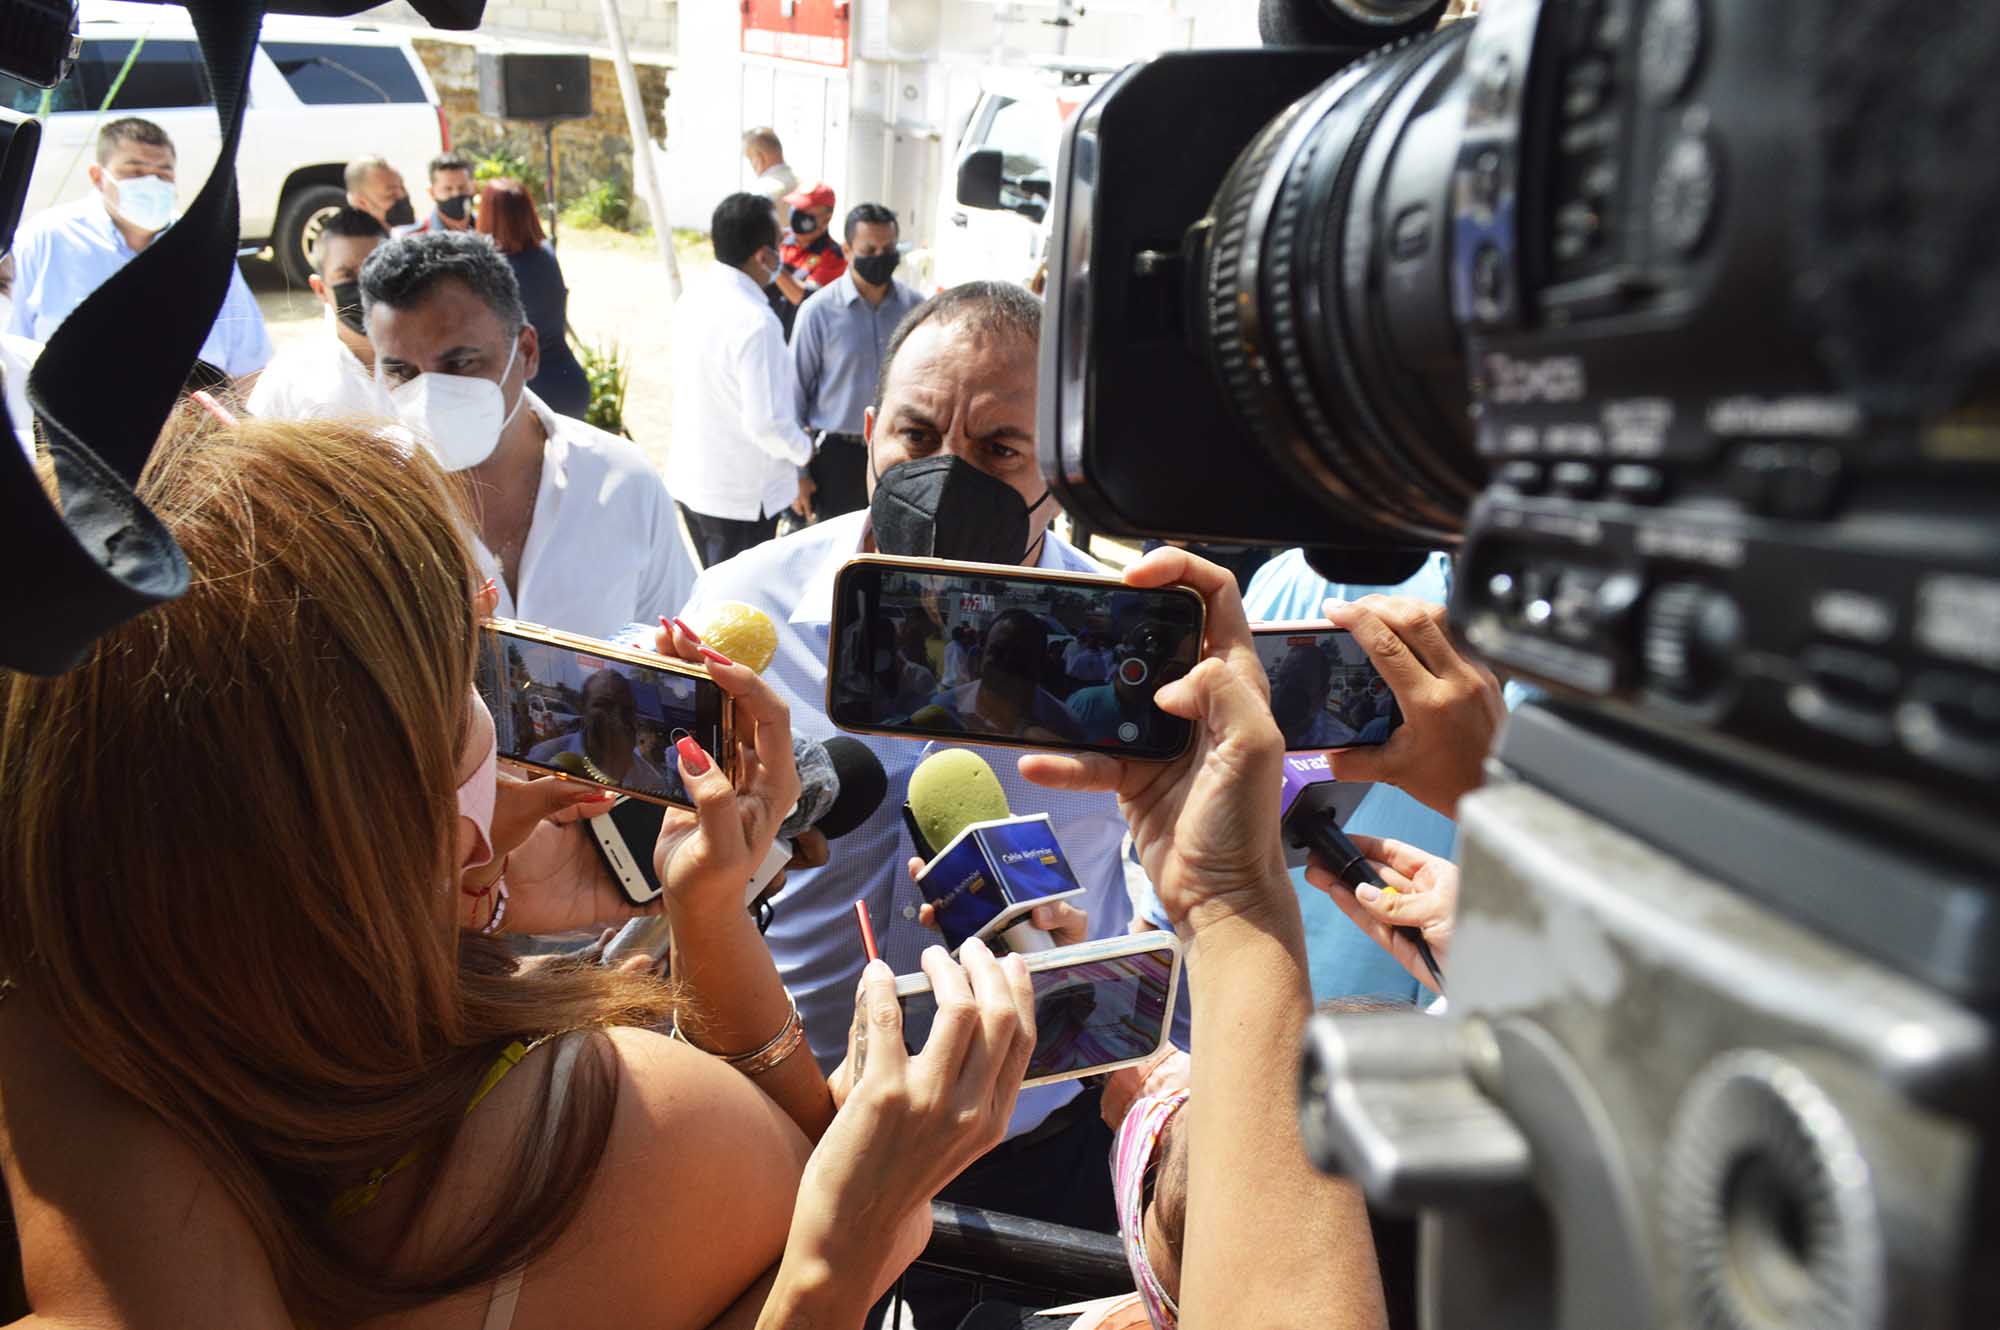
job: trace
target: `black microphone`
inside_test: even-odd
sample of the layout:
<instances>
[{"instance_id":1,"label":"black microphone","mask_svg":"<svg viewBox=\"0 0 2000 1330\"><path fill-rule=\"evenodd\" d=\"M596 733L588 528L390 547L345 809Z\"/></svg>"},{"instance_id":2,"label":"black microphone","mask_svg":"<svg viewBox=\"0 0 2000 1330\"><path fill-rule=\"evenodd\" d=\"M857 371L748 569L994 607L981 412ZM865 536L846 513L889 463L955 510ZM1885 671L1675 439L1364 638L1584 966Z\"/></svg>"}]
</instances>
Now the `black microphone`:
<instances>
[{"instance_id":1,"label":"black microphone","mask_svg":"<svg viewBox=\"0 0 2000 1330\"><path fill-rule=\"evenodd\" d=\"M1339 815L1328 796L1336 785L1325 753L1285 755L1282 829L1290 842L1314 850L1349 888L1368 883L1384 889L1388 885L1341 829ZM1441 970L1426 939L1416 926L1396 925L1396 932L1410 941L1426 967L1439 994L1445 992Z\"/></svg>"}]
</instances>

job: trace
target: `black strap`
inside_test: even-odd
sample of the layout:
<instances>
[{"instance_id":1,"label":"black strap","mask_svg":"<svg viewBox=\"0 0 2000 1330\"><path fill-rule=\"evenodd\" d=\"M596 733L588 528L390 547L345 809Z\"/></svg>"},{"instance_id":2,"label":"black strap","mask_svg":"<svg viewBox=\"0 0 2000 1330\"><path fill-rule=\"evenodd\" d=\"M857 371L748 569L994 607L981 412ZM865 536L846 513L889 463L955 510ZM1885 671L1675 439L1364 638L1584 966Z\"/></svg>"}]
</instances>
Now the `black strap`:
<instances>
[{"instance_id":1,"label":"black strap","mask_svg":"<svg viewBox=\"0 0 2000 1330\"><path fill-rule=\"evenodd\" d=\"M134 486L228 294L239 235L235 161L264 4L261 0L195 0L189 4L223 130L217 161L185 215L86 299L53 334L28 379L28 396L41 425L59 487L59 507L50 505L0 406L0 569L0 667L52 675L74 666L100 634L185 591L190 577L185 559L163 526L134 494ZM476 28L485 0L416 0L416 6L435 27ZM357 13L375 0L277 0L275 10L330 15Z\"/></svg>"}]
</instances>

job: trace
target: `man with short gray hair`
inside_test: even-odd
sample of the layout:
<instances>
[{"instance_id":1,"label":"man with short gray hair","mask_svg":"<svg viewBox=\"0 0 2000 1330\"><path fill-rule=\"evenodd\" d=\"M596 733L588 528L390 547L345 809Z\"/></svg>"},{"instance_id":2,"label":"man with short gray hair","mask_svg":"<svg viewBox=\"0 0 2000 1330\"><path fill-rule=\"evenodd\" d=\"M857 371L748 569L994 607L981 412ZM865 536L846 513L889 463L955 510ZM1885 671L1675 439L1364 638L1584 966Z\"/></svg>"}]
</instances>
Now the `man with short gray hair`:
<instances>
[{"instance_id":1,"label":"man with short gray hair","mask_svg":"<svg viewBox=\"0 0 2000 1330\"><path fill-rule=\"evenodd\" d=\"M769 127L756 127L746 131L742 138L743 154L755 178L748 191L767 197L775 209L782 198L798 189L798 176L785 161L783 146L775 130Z\"/></svg>"},{"instance_id":2,"label":"man with short gray hair","mask_svg":"<svg viewBox=\"0 0 2000 1330\"><path fill-rule=\"evenodd\" d=\"M349 205L376 218L392 236L416 224L417 219L401 173L383 157L367 156L349 162L343 172Z\"/></svg>"},{"instance_id":3,"label":"man with short gray hair","mask_svg":"<svg viewBox=\"0 0 2000 1330\"><path fill-rule=\"evenodd\" d=\"M380 379L398 419L450 470L464 477L476 560L499 586L498 613L589 636L610 637L627 625L680 612L697 571L666 486L635 444L549 410L526 386L539 369L540 349L534 326L527 321L514 271L486 236L470 232L410 234L383 245L371 255L359 274L364 318Z\"/></svg>"}]
</instances>

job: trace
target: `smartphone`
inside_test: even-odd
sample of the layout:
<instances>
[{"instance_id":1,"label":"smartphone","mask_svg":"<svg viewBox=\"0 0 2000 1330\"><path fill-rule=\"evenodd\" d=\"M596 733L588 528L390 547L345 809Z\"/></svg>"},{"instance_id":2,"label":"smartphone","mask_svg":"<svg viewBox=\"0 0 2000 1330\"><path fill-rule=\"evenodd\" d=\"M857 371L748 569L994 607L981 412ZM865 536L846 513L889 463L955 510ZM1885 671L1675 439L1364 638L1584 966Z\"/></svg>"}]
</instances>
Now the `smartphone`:
<instances>
[{"instance_id":1,"label":"smartphone","mask_svg":"<svg viewBox=\"0 0 2000 1330\"><path fill-rule=\"evenodd\" d=\"M483 625L475 681L495 721L499 758L568 779L602 785L646 803L693 807L678 771L677 740L691 735L728 773L736 770L733 700L700 669L676 660L527 623L495 619Z\"/></svg>"},{"instance_id":2,"label":"smartphone","mask_svg":"<svg viewBox=\"0 0 2000 1330\"><path fill-rule=\"evenodd\" d=\"M1155 931L1033 953L1024 958L1033 984L1037 1035L1023 1084L1030 1086L1093 1075L1140 1063L1156 1055L1168 1039L1180 972L1181 950L1173 933ZM928 1040L937 1010L927 974L899 976L897 983L905 1046L912 1054L919 1052Z\"/></svg>"},{"instance_id":3,"label":"smartphone","mask_svg":"<svg viewBox=\"0 0 2000 1330\"><path fill-rule=\"evenodd\" d=\"M635 905L646 905L660 896L662 887L653 867L653 850L659 836L664 814L658 804L620 797L609 812L585 819L585 826L602 862L627 899Z\"/></svg>"},{"instance_id":4,"label":"smartphone","mask_svg":"<svg viewBox=\"0 0 2000 1330\"><path fill-rule=\"evenodd\" d=\"M1396 697L1351 633L1324 620L1252 624L1254 648L1269 678L1272 710L1283 734L1287 751L1309 751L1382 744L1403 721Z\"/></svg>"},{"instance_id":5,"label":"smartphone","mask_svg":"<svg viewBox=\"0 0 2000 1330\"><path fill-rule=\"evenodd\" d=\"M828 716L849 731L971 743L1108 753L1137 760L1168 761L1184 753L1192 738L1193 724L1162 712L1152 702L1159 687L1186 674L1200 658L1206 614L1201 597L1185 587L1132 588L1111 577L869 554L846 563L836 578L827 683Z\"/></svg>"}]
</instances>

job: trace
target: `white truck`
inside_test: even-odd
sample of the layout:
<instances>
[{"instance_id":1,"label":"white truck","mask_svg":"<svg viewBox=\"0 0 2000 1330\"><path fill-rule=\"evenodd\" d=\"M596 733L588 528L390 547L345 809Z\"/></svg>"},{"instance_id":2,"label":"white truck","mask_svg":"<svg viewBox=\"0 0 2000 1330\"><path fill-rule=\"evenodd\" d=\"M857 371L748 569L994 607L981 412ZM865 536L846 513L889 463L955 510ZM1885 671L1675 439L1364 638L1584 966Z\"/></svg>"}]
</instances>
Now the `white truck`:
<instances>
[{"instance_id":1,"label":"white truck","mask_svg":"<svg viewBox=\"0 0 2000 1330\"><path fill-rule=\"evenodd\" d=\"M383 155L402 172L414 196L421 199L429 160L449 147L449 134L434 86L406 36L351 21L274 15L266 17L250 81L250 102L237 159L242 249L253 253L269 245L289 281L302 287L310 271L320 226L345 200L343 174L346 161L363 155ZM42 116L44 136L26 199L24 219L45 208L79 198L90 188L87 172L101 124L130 114L156 122L174 139L184 205L212 167L220 147L220 128L191 20L178 6L86 0L81 12L82 52L68 78L48 92L0 75L0 116L15 120Z\"/></svg>"}]
</instances>

